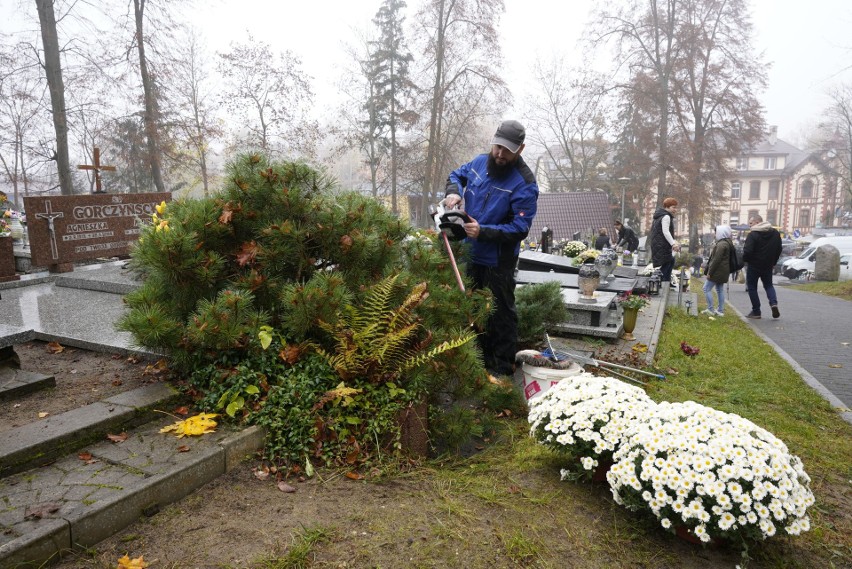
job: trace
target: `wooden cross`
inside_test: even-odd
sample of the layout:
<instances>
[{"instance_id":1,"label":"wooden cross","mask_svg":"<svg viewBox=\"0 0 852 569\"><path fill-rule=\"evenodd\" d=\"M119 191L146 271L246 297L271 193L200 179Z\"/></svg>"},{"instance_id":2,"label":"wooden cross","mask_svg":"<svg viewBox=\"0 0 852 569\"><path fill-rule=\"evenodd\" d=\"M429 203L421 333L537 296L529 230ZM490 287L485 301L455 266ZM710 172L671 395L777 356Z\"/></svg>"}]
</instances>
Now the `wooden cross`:
<instances>
[{"instance_id":1,"label":"wooden cross","mask_svg":"<svg viewBox=\"0 0 852 569\"><path fill-rule=\"evenodd\" d=\"M103 193L101 184L100 171L116 171L116 166L102 166L100 163L100 151L98 147L94 147L93 154L93 165L78 165L78 169L85 170L93 170L95 178L95 193Z\"/></svg>"}]
</instances>

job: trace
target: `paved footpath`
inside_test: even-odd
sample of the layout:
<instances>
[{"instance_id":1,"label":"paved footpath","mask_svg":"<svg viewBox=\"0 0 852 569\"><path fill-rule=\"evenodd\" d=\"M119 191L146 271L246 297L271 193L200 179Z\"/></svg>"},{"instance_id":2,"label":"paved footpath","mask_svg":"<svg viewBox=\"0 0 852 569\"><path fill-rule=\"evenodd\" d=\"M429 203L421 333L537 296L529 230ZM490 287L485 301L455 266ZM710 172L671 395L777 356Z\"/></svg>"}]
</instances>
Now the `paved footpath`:
<instances>
[{"instance_id":1,"label":"paved footpath","mask_svg":"<svg viewBox=\"0 0 852 569\"><path fill-rule=\"evenodd\" d=\"M758 320L745 319L745 315L751 311L751 304L744 284L731 283L727 300L764 340L770 344L803 376L805 380L824 396L836 407L840 408L846 421L852 422L852 330L852 302L833 297L794 289L788 286L789 280L784 277L775 276L775 285L781 317L773 320L763 288L759 285L762 319Z\"/></svg>"}]
</instances>

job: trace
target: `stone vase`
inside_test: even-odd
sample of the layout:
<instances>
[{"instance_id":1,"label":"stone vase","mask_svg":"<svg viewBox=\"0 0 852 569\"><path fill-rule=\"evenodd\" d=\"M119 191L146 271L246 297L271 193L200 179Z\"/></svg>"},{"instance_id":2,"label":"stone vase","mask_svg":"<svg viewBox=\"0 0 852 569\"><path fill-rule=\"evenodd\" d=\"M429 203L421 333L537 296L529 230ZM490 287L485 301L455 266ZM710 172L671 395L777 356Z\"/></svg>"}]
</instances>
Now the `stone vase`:
<instances>
[{"instance_id":1,"label":"stone vase","mask_svg":"<svg viewBox=\"0 0 852 569\"><path fill-rule=\"evenodd\" d=\"M578 276L579 302L596 302L594 298L594 292L600 283L601 275L595 265L589 264L584 264L579 267Z\"/></svg>"},{"instance_id":2,"label":"stone vase","mask_svg":"<svg viewBox=\"0 0 852 569\"><path fill-rule=\"evenodd\" d=\"M597 257L594 262L595 267L599 270L601 281L606 281L611 274L616 269L618 258L618 254L612 249L604 249Z\"/></svg>"},{"instance_id":3,"label":"stone vase","mask_svg":"<svg viewBox=\"0 0 852 569\"><path fill-rule=\"evenodd\" d=\"M20 241L23 237L23 233L24 229L19 219L15 217L13 217L9 220L8 224L11 231L11 237L16 241Z\"/></svg>"}]
</instances>

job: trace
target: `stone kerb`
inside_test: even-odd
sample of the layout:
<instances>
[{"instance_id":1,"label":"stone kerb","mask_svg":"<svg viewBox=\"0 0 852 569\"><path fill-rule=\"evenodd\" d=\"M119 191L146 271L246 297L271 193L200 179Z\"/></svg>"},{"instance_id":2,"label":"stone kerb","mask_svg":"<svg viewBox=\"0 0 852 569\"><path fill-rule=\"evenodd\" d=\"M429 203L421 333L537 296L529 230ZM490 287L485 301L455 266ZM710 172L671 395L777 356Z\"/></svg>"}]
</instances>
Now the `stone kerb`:
<instances>
[{"instance_id":1,"label":"stone kerb","mask_svg":"<svg viewBox=\"0 0 852 569\"><path fill-rule=\"evenodd\" d=\"M815 262L814 279L820 281L838 281L840 272L840 254L838 249L832 245L824 245L817 248L815 255Z\"/></svg>"},{"instance_id":2,"label":"stone kerb","mask_svg":"<svg viewBox=\"0 0 852 569\"><path fill-rule=\"evenodd\" d=\"M47 266L54 272L65 272L72 269L75 262L101 257L123 256L129 254L129 246L138 239L142 224L149 222L158 203L171 200L171 193L158 193L25 197L24 202L27 215L32 265Z\"/></svg>"}]
</instances>

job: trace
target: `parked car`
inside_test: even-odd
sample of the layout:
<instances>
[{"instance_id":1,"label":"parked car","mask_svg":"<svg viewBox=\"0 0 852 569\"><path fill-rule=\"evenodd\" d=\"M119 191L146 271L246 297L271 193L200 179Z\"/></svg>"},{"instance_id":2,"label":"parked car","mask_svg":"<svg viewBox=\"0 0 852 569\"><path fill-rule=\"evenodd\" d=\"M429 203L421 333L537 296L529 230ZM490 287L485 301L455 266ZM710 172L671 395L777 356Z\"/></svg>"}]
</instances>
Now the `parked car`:
<instances>
[{"instance_id":1,"label":"parked car","mask_svg":"<svg viewBox=\"0 0 852 569\"><path fill-rule=\"evenodd\" d=\"M816 250L821 246L830 244L838 249L841 257L852 253L852 236L841 236L837 237L829 237L817 239L813 242L797 257L784 261L782 275L790 279L796 279L813 272L815 269Z\"/></svg>"},{"instance_id":2,"label":"parked car","mask_svg":"<svg viewBox=\"0 0 852 569\"><path fill-rule=\"evenodd\" d=\"M852 254L846 254L840 256L840 265L839 280L842 281L852 280Z\"/></svg>"},{"instance_id":3,"label":"parked car","mask_svg":"<svg viewBox=\"0 0 852 569\"><path fill-rule=\"evenodd\" d=\"M789 255L782 255L776 264L773 268L773 274L778 275L783 274L784 267L783 266L786 261L796 257Z\"/></svg>"}]
</instances>

